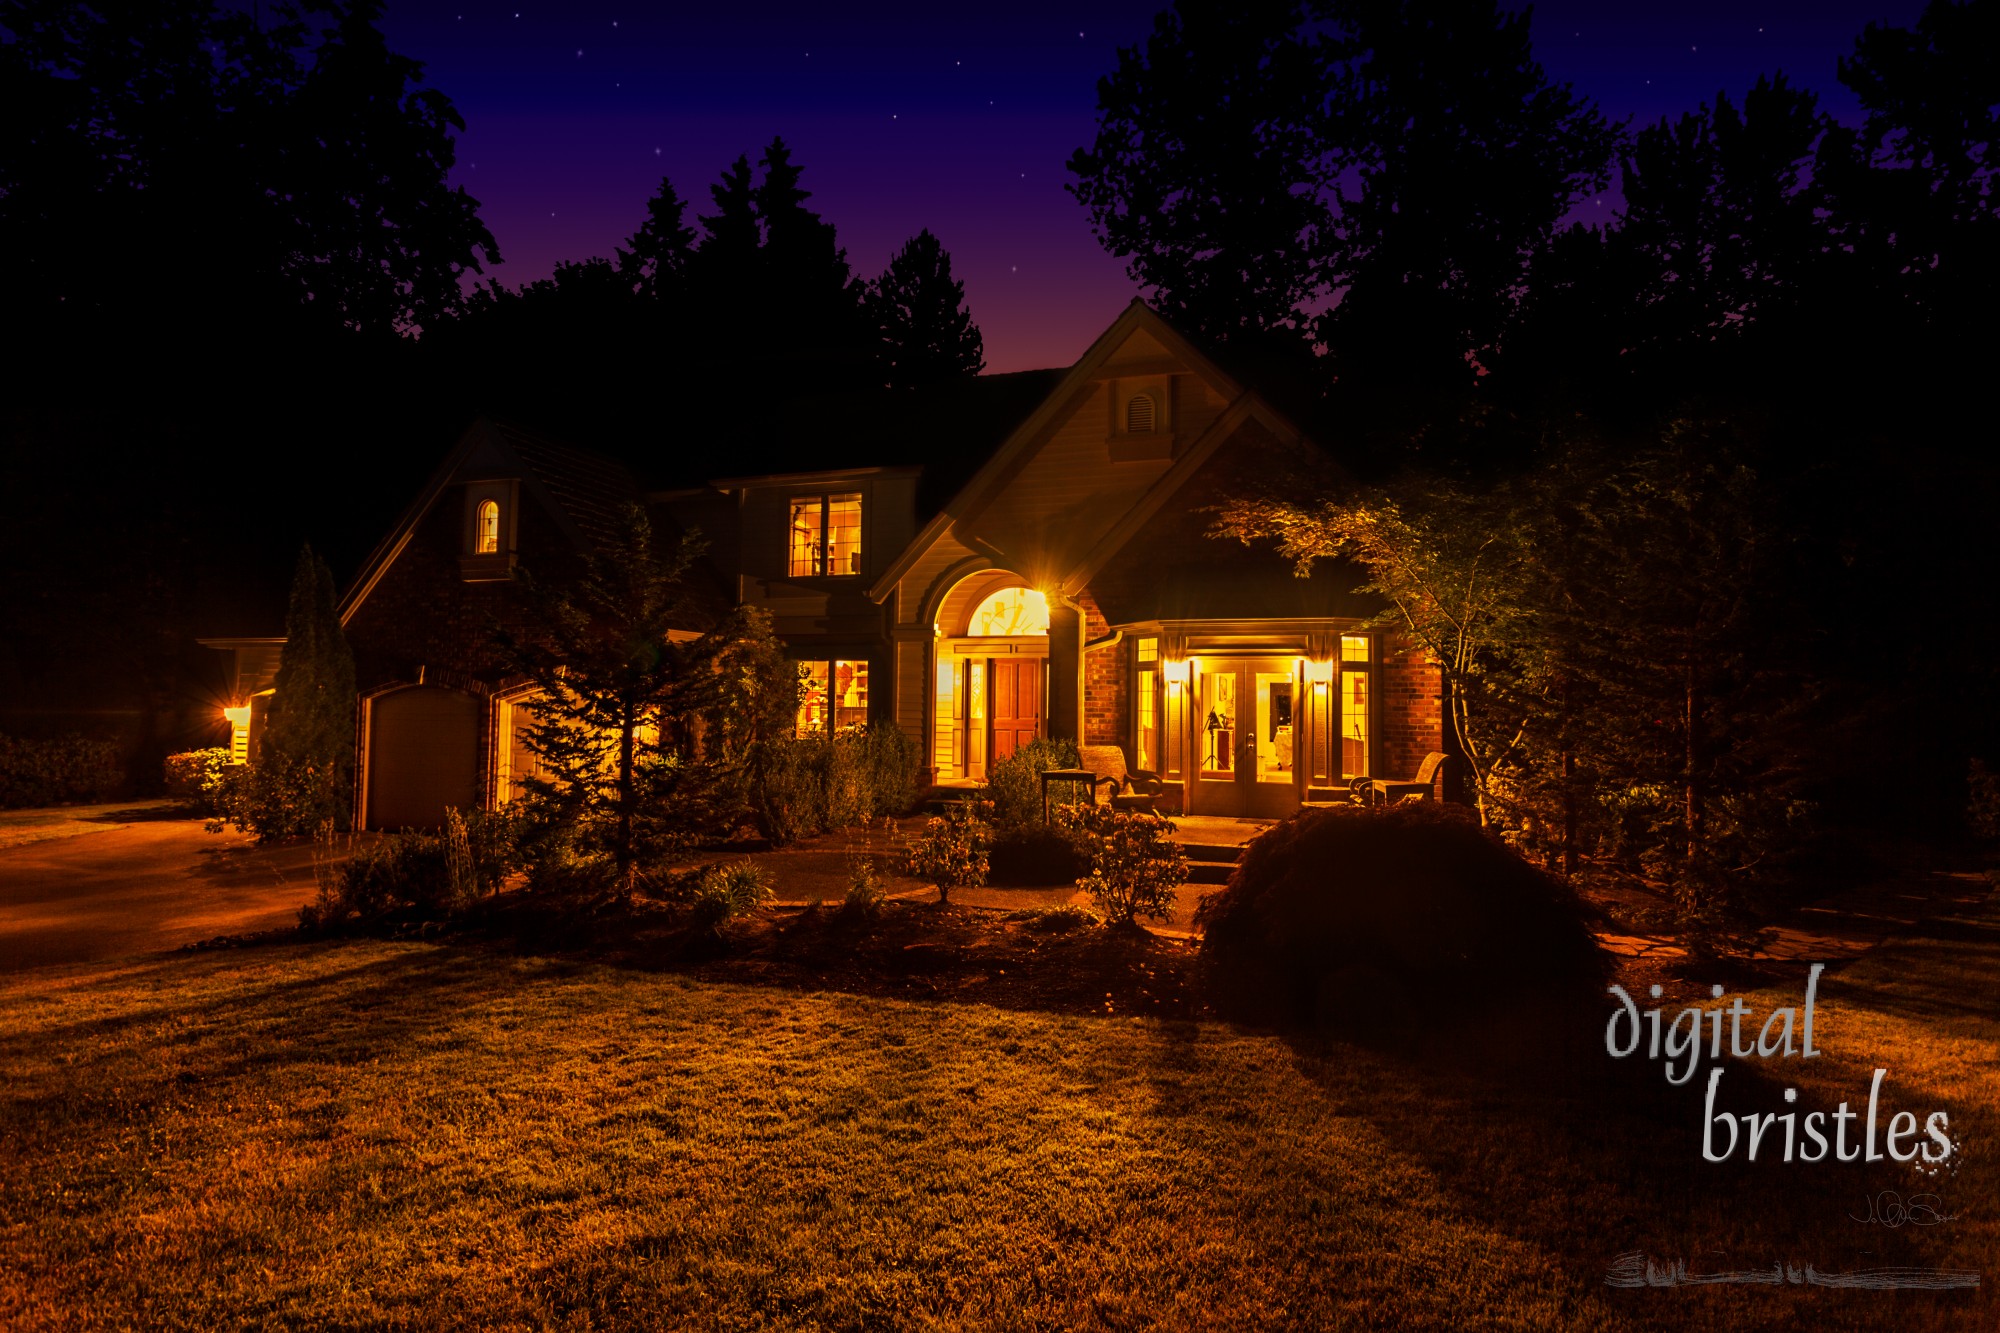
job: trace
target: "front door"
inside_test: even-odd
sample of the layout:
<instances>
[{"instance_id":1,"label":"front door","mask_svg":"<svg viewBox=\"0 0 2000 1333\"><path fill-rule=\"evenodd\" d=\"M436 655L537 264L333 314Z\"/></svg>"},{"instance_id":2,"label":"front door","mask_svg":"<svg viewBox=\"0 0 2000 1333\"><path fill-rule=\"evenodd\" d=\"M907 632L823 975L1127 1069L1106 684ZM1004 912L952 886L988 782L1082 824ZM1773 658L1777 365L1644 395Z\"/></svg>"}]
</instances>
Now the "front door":
<instances>
[{"instance_id":1,"label":"front door","mask_svg":"<svg viewBox=\"0 0 2000 1333\"><path fill-rule=\"evenodd\" d=\"M1298 802L1294 737L1298 734L1294 710L1298 689L1293 662L1285 658L1204 659L1196 682L1193 748L1196 769L1191 814L1280 818L1295 812Z\"/></svg>"},{"instance_id":2,"label":"front door","mask_svg":"<svg viewBox=\"0 0 2000 1333\"><path fill-rule=\"evenodd\" d=\"M1042 660L1038 658L995 659L991 661L992 672L991 709L993 742L992 759L996 764L1042 733Z\"/></svg>"}]
</instances>

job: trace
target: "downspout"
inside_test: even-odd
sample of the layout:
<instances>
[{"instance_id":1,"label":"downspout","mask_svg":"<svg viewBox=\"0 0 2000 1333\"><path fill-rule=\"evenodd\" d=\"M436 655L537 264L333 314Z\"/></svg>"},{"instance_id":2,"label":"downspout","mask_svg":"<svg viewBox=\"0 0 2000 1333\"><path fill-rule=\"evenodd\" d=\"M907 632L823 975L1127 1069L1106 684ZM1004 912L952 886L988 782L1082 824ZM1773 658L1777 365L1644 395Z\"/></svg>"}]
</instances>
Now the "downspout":
<instances>
[{"instance_id":1,"label":"downspout","mask_svg":"<svg viewBox=\"0 0 2000 1333\"><path fill-rule=\"evenodd\" d=\"M1081 604L1065 593L1058 591L1051 595L1057 603L1077 615L1077 642L1074 733L1077 745L1081 747L1087 740L1087 723L1085 655L1090 646L1085 637L1088 616Z\"/></svg>"},{"instance_id":2,"label":"downspout","mask_svg":"<svg viewBox=\"0 0 2000 1333\"><path fill-rule=\"evenodd\" d=\"M1115 646L1121 642L1126 632L1122 629L1118 629L1103 638L1087 642L1084 648L1085 653L1104 648Z\"/></svg>"}]
</instances>

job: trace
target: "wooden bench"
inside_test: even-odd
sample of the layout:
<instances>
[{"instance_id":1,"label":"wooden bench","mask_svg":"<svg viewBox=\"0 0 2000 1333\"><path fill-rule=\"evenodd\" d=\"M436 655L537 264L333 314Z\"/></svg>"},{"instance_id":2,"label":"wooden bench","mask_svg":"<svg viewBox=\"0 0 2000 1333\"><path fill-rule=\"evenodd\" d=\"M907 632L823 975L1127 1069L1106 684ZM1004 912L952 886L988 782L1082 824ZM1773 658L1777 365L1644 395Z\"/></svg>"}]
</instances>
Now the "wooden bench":
<instances>
[{"instance_id":1,"label":"wooden bench","mask_svg":"<svg viewBox=\"0 0 2000 1333\"><path fill-rule=\"evenodd\" d=\"M1091 791L1094 804L1098 785L1109 787L1109 802L1114 809L1153 812L1158 798L1167 790L1159 774L1146 770L1128 770L1122 748L1115 745L1087 745L1079 748L1080 767L1093 775Z\"/></svg>"}]
</instances>

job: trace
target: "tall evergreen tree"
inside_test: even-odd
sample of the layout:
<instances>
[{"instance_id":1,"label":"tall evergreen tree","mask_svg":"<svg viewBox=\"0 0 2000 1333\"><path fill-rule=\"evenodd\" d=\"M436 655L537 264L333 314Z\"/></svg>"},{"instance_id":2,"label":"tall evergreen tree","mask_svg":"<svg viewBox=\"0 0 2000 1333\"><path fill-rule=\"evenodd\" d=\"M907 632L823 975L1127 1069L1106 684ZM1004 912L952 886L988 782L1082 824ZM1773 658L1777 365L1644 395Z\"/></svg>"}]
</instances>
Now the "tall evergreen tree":
<instances>
[{"instance_id":1,"label":"tall evergreen tree","mask_svg":"<svg viewBox=\"0 0 2000 1333\"><path fill-rule=\"evenodd\" d=\"M327 819L344 828L351 818L356 694L354 662L338 616L335 584L329 566L307 546L301 549L290 594L284 643L256 765L262 815L260 833L278 836L310 832Z\"/></svg>"},{"instance_id":2,"label":"tall evergreen tree","mask_svg":"<svg viewBox=\"0 0 2000 1333\"><path fill-rule=\"evenodd\" d=\"M685 274L695 250L696 231L685 222L686 204L679 196L670 179L663 177L657 192L647 201L645 221L616 253L616 268L644 298L659 301L673 293Z\"/></svg>"},{"instance_id":3,"label":"tall evergreen tree","mask_svg":"<svg viewBox=\"0 0 2000 1333\"><path fill-rule=\"evenodd\" d=\"M897 253L870 289L867 308L880 334L880 361L887 383L902 388L977 374L984 369L983 338L964 303L964 284L952 276L950 255L928 229L922 230Z\"/></svg>"}]
</instances>

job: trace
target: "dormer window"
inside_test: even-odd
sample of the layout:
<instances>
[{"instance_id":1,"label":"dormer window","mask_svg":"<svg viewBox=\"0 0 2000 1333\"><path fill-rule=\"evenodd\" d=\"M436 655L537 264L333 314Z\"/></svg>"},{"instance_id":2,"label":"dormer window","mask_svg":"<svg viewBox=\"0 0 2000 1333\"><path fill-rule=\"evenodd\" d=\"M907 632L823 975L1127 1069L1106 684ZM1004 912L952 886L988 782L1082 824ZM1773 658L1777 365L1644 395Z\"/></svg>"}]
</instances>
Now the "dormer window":
<instances>
[{"instance_id":1,"label":"dormer window","mask_svg":"<svg viewBox=\"0 0 2000 1333\"><path fill-rule=\"evenodd\" d=\"M475 518L475 554L497 554L500 549L500 506L496 500L486 499L478 505Z\"/></svg>"},{"instance_id":2,"label":"dormer window","mask_svg":"<svg viewBox=\"0 0 2000 1333\"><path fill-rule=\"evenodd\" d=\"M1149 435L1159 431L1159 419L1158 402L1151 392L1140 392L1127 401L1125 427L1126 433L1136 435Z\"/></svg>"},{"instance_id":3,"label":"dormer window","mask_svg":"<svg viewBox=\"0 0 2000 1333\"><path fill-rule=\"evenodd\" d=\"M862 497L858 492L793 498L790 508L788 575L792 577L846 576L862 574Z\"/></svg>"}]
</instances>

